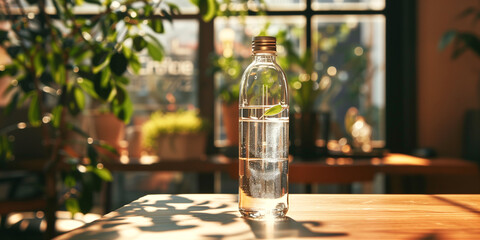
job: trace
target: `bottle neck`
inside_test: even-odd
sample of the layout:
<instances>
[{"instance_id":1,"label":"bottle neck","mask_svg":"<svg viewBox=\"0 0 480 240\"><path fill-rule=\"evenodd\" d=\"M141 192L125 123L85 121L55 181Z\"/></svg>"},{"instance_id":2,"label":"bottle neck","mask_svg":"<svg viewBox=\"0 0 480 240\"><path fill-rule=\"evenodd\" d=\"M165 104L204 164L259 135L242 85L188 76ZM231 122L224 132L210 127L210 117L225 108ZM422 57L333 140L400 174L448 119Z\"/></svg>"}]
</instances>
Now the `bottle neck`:
<instances>
[{"instance_id":1,"label":"bottle neck","mask_svg":"<svg viewBox=\"0 0 480 240\"><path fill-rule=\"evenodd\" d=\"M273 53L253 53L254 61L259 62L275 62L276 60L276 55Z\"/></svg>"}]
</instances>

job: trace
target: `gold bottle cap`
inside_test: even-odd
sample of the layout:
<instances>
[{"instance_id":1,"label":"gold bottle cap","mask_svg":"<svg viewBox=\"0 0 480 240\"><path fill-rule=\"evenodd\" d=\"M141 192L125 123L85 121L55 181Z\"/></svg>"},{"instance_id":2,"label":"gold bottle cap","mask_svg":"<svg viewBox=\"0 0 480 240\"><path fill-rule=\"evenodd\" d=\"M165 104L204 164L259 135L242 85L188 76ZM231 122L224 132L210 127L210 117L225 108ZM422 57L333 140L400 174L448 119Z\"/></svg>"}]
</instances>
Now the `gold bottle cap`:
<instances>
[{"instance_id":1,"label":"gold bottle cap","mask_svg":"<svg viewBox=\"0 0 480 240\"><path fill-rule=\"evenodd\" d=\"M276 39L275 37L267 36L257 36L253 38L252 45L252 51L254 54L259 53L276 53Z\"/></svg>"}]
</instances>

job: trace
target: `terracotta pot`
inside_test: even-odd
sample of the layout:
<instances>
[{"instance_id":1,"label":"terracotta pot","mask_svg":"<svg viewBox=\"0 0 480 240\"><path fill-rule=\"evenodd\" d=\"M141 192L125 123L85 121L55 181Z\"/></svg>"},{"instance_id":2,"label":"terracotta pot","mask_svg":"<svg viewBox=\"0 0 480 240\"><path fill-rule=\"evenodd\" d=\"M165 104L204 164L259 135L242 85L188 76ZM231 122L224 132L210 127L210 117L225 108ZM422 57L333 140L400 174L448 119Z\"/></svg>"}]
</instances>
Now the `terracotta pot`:
<instances>
[{"instance_id":1,"label":"terracotta pot","mask_svg":"<svg viewBox=\"0 0 480 240\"><path fill-rule=\"evenodd\" d=\"M239 116L238 101L236 101L230 104L222 104L223 120L223 122L229 146L238 146L239 142L239 124L238 120Z\"/></svg>"},{"instance_id":2,"label":"terracotta pot","mask_svg":"<svg viewBox=\"0 0 480 240\"><path fill-rule=\"evenodd\" d=\"M195 160L199 159L203 160L206 159L205 149L206 149L206 133L185 133L183 134L174 134L166 135L162 136L157 139L157 143L155 151L157 155L162 161L167 160L188 160L186 159Z\"/></svg>"},{"instance_id":3,"label":"terracotta pot","mask_svg":"<svg viewBox=\"0 0 480 240\"><path fill-rule=\"evenodd\" d=\"M126 130L126 140L128 144L128 156L131 158L140 158L146 150L143 146L142 127L145 122L148 121L149 117L147 116L134 116L132 120L133 124L133 125L127 127Z\"/></svg>"},{"instance_id":4,"label":"terracotta pot","mask_svg":"<svg viewBox=\"0 0 480 240\"><path fill-rule=\"evenodd\" d=\"M128 143L128 156L131 158L140 158L144 149L143 148L142 130L142 126L141 126L133 125L135 126L131 126L127 127L126 132L126 140Z\"/></svg>"},{"instance_id":5,"label":"terracotta pot","mask_svg":"<svg viewBox=\"0 0 480 240\"><path fill-rule=\"evenodd\" d=\"M120 154L122 149L120 143L125 137L125 123L117 118L115 116L113 113L95 113L92 115L95 127L96 139L105 141L108 144L116 149ZM107 156L111 156L111 153L105 150L99 148L99 151L107 155Z\"/></svg>"}]
</instances>

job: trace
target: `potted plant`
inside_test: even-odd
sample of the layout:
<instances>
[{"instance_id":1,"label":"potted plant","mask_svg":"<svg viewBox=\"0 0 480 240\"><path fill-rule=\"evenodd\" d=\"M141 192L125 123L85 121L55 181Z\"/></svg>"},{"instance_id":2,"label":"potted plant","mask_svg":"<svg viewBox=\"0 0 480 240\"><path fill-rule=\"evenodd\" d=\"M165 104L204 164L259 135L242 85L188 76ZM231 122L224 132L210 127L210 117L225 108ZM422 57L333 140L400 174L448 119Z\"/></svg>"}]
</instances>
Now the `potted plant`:
<instances>
[{"instance_id":1,"label":"potted plant","mask_svg":"<svg viewBox=\"0 0 480 240\"><path fill-rule=\"evenodd\" d=\"M242 67L241 60L232 55L227 57L223 56L212 56L212 72L216 73L216 77L219 78L220 85L217 94L221 101L223 122L224 128L226 133L226 137L228 141L228 146L238 146L239 139L238 126L238 121L239 111L238 106L240 77L242 73Z\"/></svg>"},{"instance_id":2,"label":"potted plant","mask_svg":"<svg viewBox=\"0 0 480 240\"><path fill-rule=\"evenodd\" d=\"M156 112L151 115L149 120L142 126L143 144L145 148L162 160L175 160L198 159L205 159L206 135L207 123L204 119L200 118L195 111L179 111L177 112L170 112L164 113L160 112Z\"/></svg>"},{"instance_id":3,"label":"potted plant","mask_svg":"<svg viewBox=\"0 0 480 240\"><path fill-rule=\"evenodd\" d=\"M283 45L287 54L283 57L279 57L279 63L286 72L290 89L290 93L292 101L292 108L290 120L291 150L292 154L300 156L304 158L310 158L317 155L316 143L318 128L318 121L315 104L321 93L326 90L331 85L319 85L318 74L314 70L314 61L311 50L307 49L303 54L298 54L294 48L293 43L288 39L286 31L280 31L277 35L277 41L279 45Z\"/></svg>"},{"instance_id":4,"label":"potted plant","mask_svg":"<svg viewBox=\"0 0 480 240\"><path fill-rule=\"evenodd\" d=\"M468 31L463 31L451 29L443 34L439 42L438 49L443 50L449 46L453 46L451 58L456 59L469 50L470 51L480 58L480 36L474 30ZM462 157L479 162L480 162L480 148L478 148L478 144L480 141L480 111L478 108L469 110L465 113L463 131ZM470 17L474 19L472 23L475 27L478 22L480 14L480 8L476 7L469 7L458 15L458 19ZM477 83L477 91L478 103L480 107L480 76Z\"/></svg>"},{"instance_id":5,"label":"potted plant","mask_svg":"<svg viewBox=\"0 0 480 240\"><path fill-rule=\"evenodd\" d=\"M57 208L57 202L64 203L70 212L88 212L92 206L93 192L99 190L101 180L111 180L111 174L102 166L98 146L115 153L115 149L108 145L91 137L86 130L74 124L71 120L86 109L90 98L108 105L111 112L118 118L127 123L132 115L132 105L126 88L130 80L123 76L128 67L137 73L141 67L136 53L146 51L154 60L161 61L163 56L162 46L152 33L162 33L164 20L171 20L171 15L179 13L179 9L172 4L139 0L125 0L115 1L87 0L95 9L94 13L87 15L77 15L75 9L84 1L71 1L53 0L54 13L47 11L47 0L30 0L26 2L20 1L8 1L4 3L0 19L3 27L0 31L0 46L5 49L10 61L0 66L0 76L11 76L10 83L6 91L11 97L5 111L8 115L17 108L27 106L28 121L17 128L34 127L42 129L42 143L49 154L45 167L46 175L54 177L60 174L67 192L61 194L61 200L57 199L55 184L50 182L48 197L48 209L54 213ZM8 127L0 132L1 157L3 162L14 160L14 155L7 147L12 145ZM47 231L49 236L53 236L54 224L47 222ZM81 141L74 141L70 138L71 134L80 136ZM76 151L74 145L83 145L82 151ZM66 164L71 167L65 168L58 167Z\"/></svg>"}]
</instances>

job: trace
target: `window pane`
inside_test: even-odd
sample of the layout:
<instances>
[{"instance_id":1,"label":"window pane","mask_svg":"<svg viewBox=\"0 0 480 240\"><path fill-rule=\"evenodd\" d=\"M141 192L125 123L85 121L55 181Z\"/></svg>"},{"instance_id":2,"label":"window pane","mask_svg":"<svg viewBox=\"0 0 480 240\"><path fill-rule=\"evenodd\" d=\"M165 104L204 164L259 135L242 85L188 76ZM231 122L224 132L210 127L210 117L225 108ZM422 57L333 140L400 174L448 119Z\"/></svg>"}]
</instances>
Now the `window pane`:
<instances>
[{"instance_id":1,"label":"window pane","mask_svg":"<svg viewBox=\"0 0 480 240\"><path fill-rule=\"evenodd\" d=\"M215 145L219 147L229 145L235 145L228 141L224 126L224 120L223 116L231 115L235 117L234 121L238 121L238 114L224 114L222 108L232 103L232 108L238 108L238 91L241 75L251 61L251 45L252 37L258 35L263 32L268 35L275 36L281 32L287 35L288 38L292 40L294 49L299 50L305 50L305 18L302 16L284 16L280 17L274 16L251 16L244 18L235 17L227 18L216 18L214 24L215 30L215 45L216 57L213 61L213 65L216 66L215 81L216 92L217 96L215 106L215 127L214 131L215 137ZM277 50L279 56L285 55L284 49L278 45ZM238 133L238 129L233 130Z\"/></svg>"},{"instance_id":2,"label":"window pane","mask_svg":"<svg viewBox=\"0 0 480 240\"><path fill-rule=\"evenodd\" d=\"M198 104L197 98L198 94L197 77L197 70L198 26L198 20L174 20L173 24L165 23L165 34L154 34L163 46L165 55L162 62L158 62L151 59L148 55L147 49L144 49L139 58L141 64L140 75L130 75L131 82L128 86L134 105L136 114L148 114L153 111L159 110L168 111L173 111L179 109L193 109L197 108Z\"/></svg>"},{"instance_id":3,"label":"window pane","mask_svg":"<svg viewBox=\"0 0 480 240\"><path fill-rule=\"evenodd\" d=\"M312 9L315 10L383 10L385 7L385 0L313 0L312 3Z\"/></svg>"},{"instance_id":4,"label":"window pane","mask_svg":"<svg viewBox=\"0 0 480 240\"><path fill-rule=\"evenodd\" d=\"M345 125L345 117L347 110L351 107L356 107L360 115L364 117L366 123L372 127L372 147L382 147L385 139L385 18L382 14L373 16L317 16L313 18L313 39L315 59L315 70L321 79L320 85L328 83L328 88L321 96L317 103L318 109L331 112L331 123L330 140L337 140L348 136Z\"/></svg>"}]
</instances>

